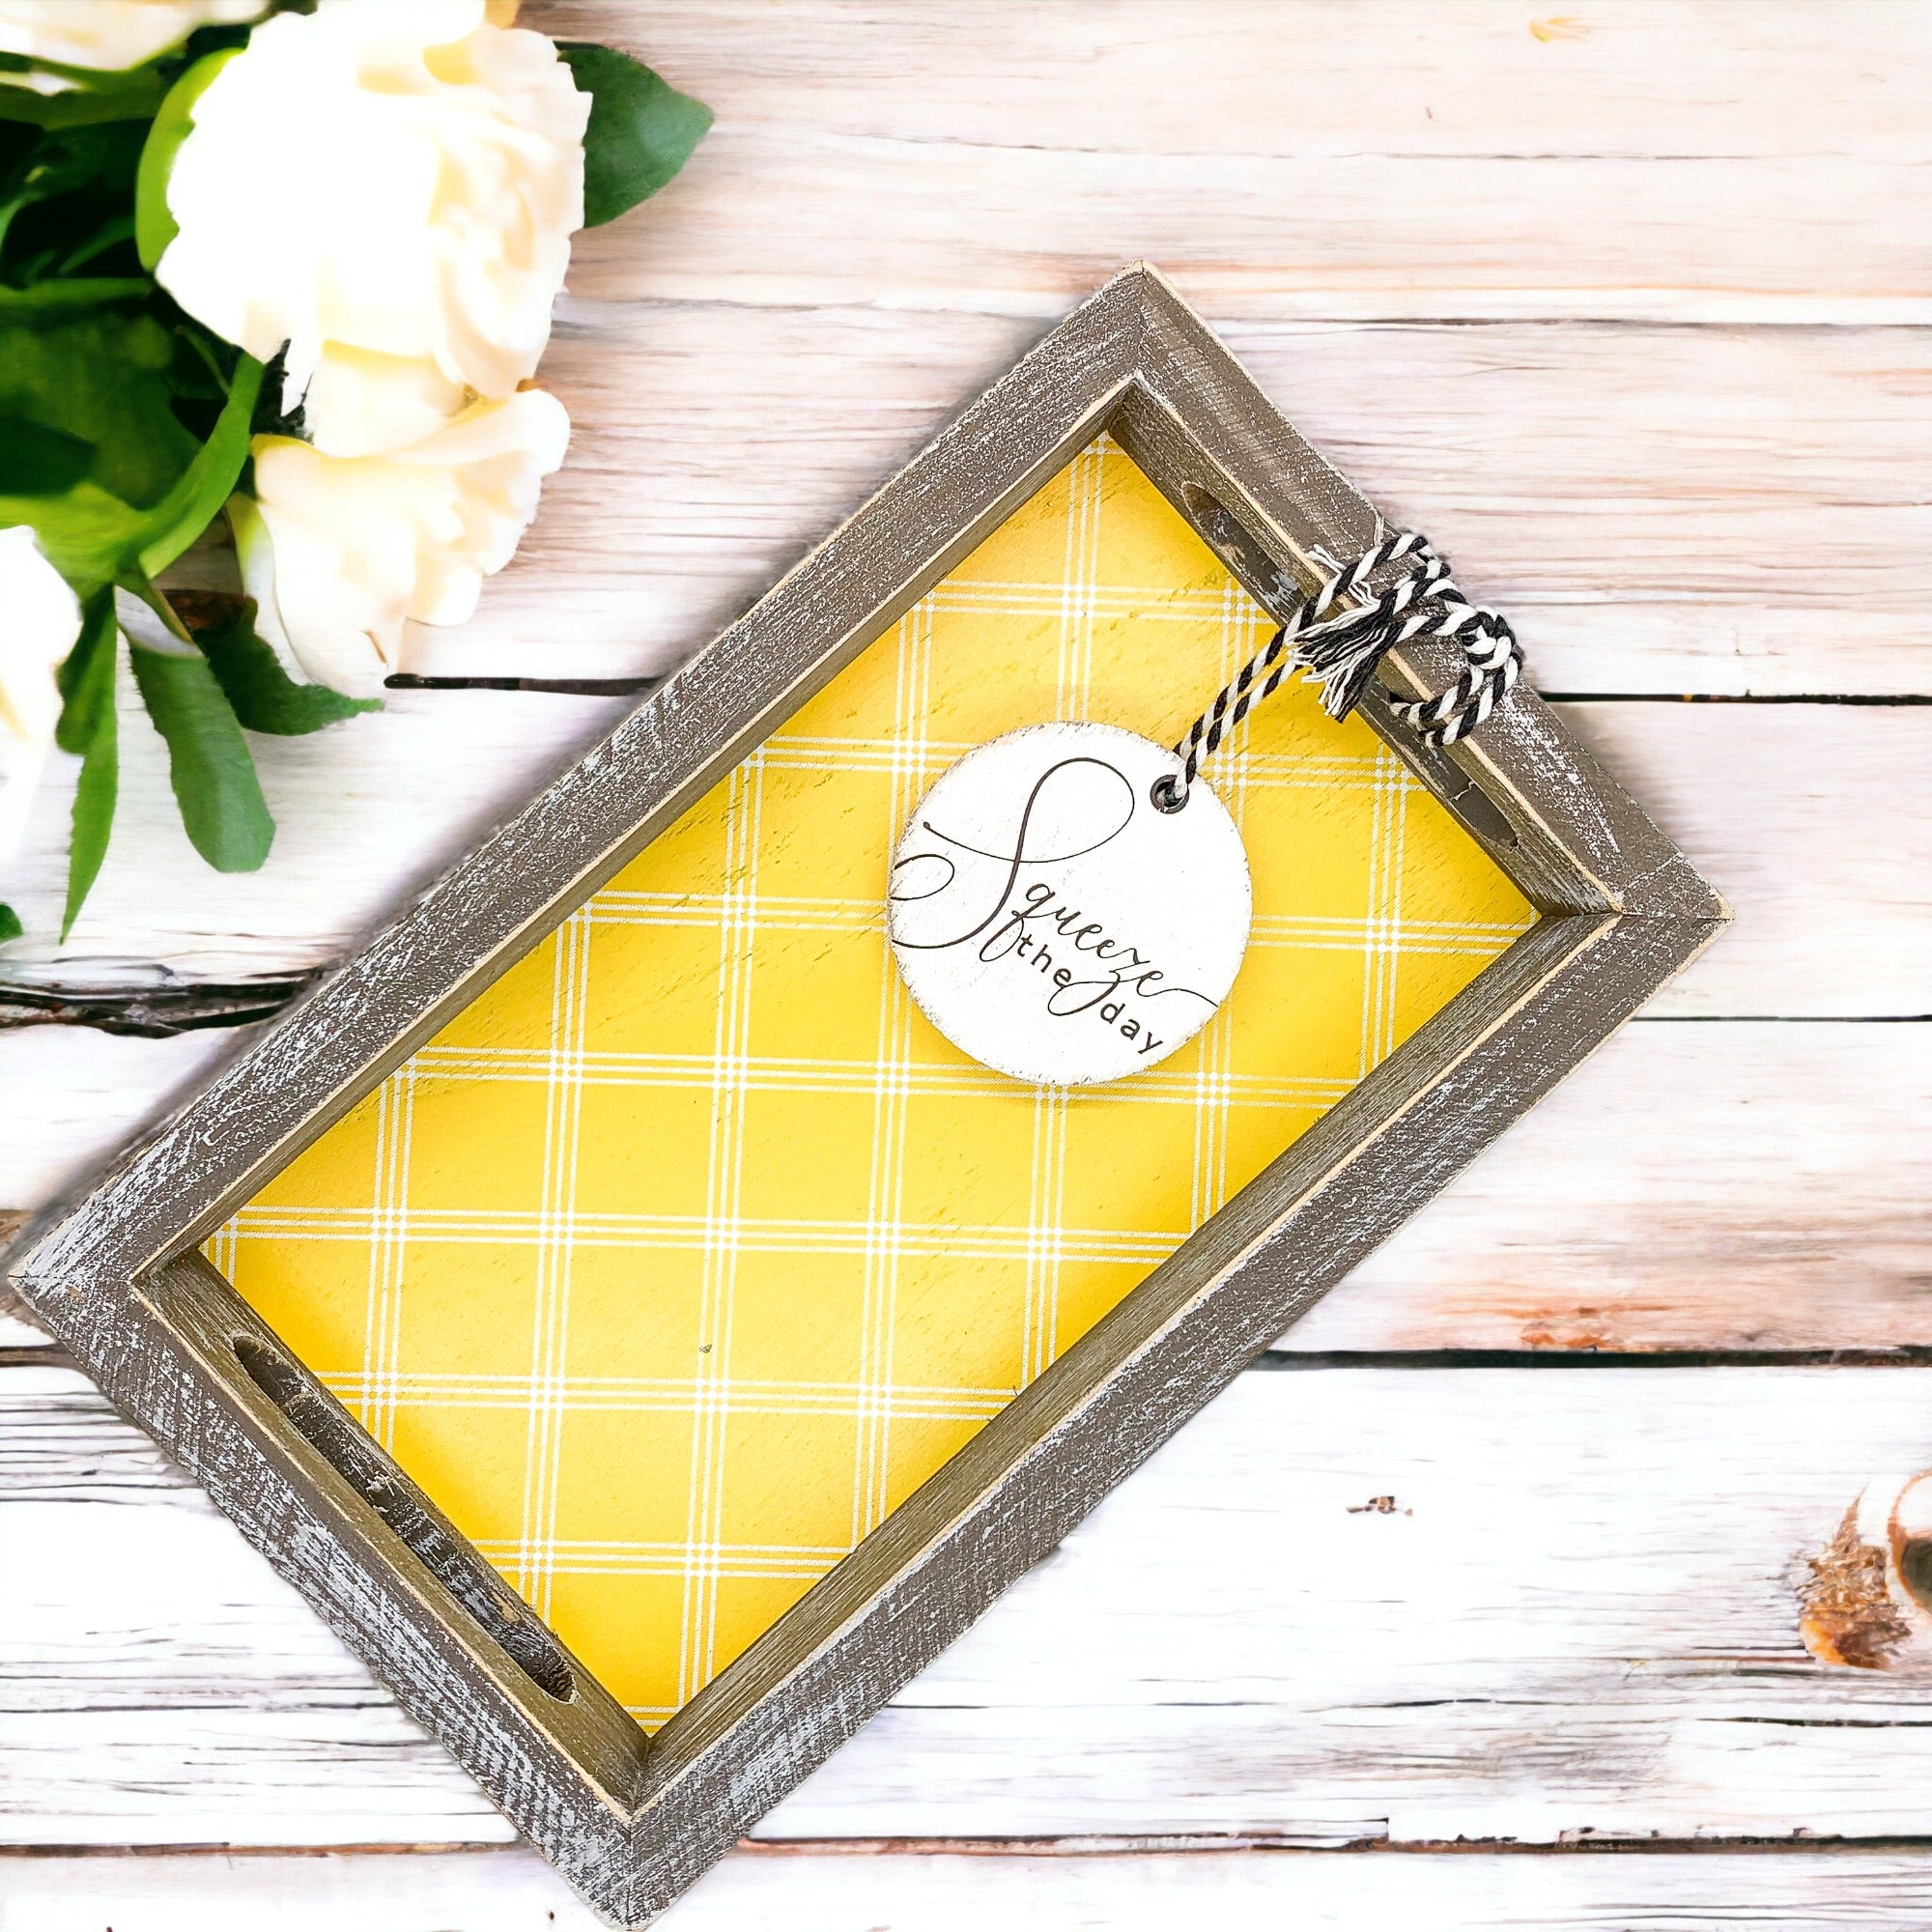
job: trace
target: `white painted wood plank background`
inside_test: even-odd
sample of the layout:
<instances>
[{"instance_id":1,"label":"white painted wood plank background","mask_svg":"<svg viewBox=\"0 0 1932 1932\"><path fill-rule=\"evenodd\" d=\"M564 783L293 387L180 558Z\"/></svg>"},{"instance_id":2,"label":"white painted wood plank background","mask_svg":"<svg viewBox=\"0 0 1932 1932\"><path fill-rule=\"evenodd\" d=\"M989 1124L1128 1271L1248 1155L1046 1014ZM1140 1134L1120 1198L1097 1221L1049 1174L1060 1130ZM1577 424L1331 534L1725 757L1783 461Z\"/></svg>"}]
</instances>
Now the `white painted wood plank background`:
<instances>
[{"instance_id":1,"label":"white painted wood plank background","mask_svg":"<svg viewBox=\"0 0 1932 1932\"><path fill-rule=\"evenodd\" d=\"M1288 1339L1293 1350L1925 1350L1931 940L1926 709L1925 601L1932 454L1932 14L1885 4L1581 5L985 0L956 11L838 0L562 0L530 12L560 32L628 43L720 111L690 173L637 218L584 238L545 375L573 408L578 439L526 548L467 633L421 640L414 668L612 676L666 667L752 599L1058 315L1125 259L1158 260L1303 428L1390 512L1428 529L1520 623L1535 679L1738 904L1735 933ZM1932 1462L1932 1391L1922 1368L1413 1369L1251 1375L769 1823L778 1838L941 1841L885 1857L741 1855L674 1912L674 1926L834 1928L1216 1924L1932 1926L1925 1680L1824 1669L1796 1647L1794 1585L1867 1474ZM0 1835L19 1846L478 1842L506 1828L190 1490L0 1313ZM309 963L338 952L610 721L609 702L507 694L400 694L383 718L261 753L284 832L264 874L217 881L170 830L153 741L129 728L131 815L71 952L215 973ZM509 1849L393 1858L0 1858L0 1932L358 1923L384 1932L586 1922L528 1854ZM47 1031L0 1036L0 1206L43 1201L233 1042L139 1042ZM1255 1833L1556 1842L1568 1833L1887 1837L1886 1851L1627 1857L1242 1852ZM55 791L17 902L43 913L57 883ZM957 1833L1087 1856L948 1857ZM1414 1517L1348 1513L1387 1492ZM1217 1851L1148 1850L1176 1831Z\"/></svg>"},{"instance_id":2,"label":"white painted wood plank background","mask_svg":"<svg viewBox=\"0 0 1932 1932\"><path fill-rule=\"evenodd\" d=\"M1911 1854L1810 1851L1790 1856L1520 1857L1477 1853L1356 1857L1204 1852L1036 1856L881 1855L868 1849L854 1856L733 1855L660 1922L680 1932L742 1932L743 1927L781 1924L790 1932L1165 1932L1205 1919L1219 1932L1281 1932L1281 1927L1341 1927L1343 1932L1630 1932L1631 1927L1801 1926L1807 1932L1890 1932L1920 1925L1927 1867ZM399 1856L35 1858L13 1867L0 1926L15 1932L208 1932L212 1898L234 1916L218 1922L308 1932L592 1932L601 1924L532 1852L509 1846L499 1851Z\"/></svg>"},{"instance_id":3,"label":"white painted wood plank background","mask_svg":"<svg viewBox=\"0 0 1932 1932\"><path fill-rule=\"evenodd\" d=\"M1932 1677L1832 1669L1809 1661L1798 1639L1799 1585L1868 1478L1932 1461L1932 1369L1373 1368L1248 1373L755 1831L760 1839L1260 1836L1332 1843L1932 1836L1932 1784L1922 1776ZM232 1528L71 1370L18 1367L0 1373L0 1539L12 1572L0 1663L0 1840L16 1844L370 1844L497 1840L508 1830L455 1767L402 1717Z\"/></svg>"}]
</instances>

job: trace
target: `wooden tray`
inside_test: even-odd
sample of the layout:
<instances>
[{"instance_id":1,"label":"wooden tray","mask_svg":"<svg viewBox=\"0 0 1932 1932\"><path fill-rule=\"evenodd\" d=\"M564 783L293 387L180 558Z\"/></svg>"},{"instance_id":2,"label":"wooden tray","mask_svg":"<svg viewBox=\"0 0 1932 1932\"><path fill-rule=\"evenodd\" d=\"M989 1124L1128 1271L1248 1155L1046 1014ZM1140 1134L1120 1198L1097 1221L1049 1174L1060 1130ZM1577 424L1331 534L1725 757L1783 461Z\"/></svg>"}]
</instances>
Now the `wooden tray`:
<instances>
[{"instance_id":1,"label":"wooden tray","mask_svg":"<svg viewBox=\"0 0 1932 1932\"><path fill-rule=\"evenodd\" d=\"M1420 749L1373 695L1358 724L1330 726L1303 696L1278 700L1210 775L1239 813L1257 875L1258 942L1224 1015L1166 1069L1077 1099L1018 1088L961 1062L899 994L878 929L885 855L924 782L968 745L1040 716L1093 716L1168 737L1252 645L1292 587L1374 542L1379 519L1295 437L1160 279L1136 269L1089 301L722 639L69 1209L48 1219L17 1266L18 1289L120 1404L159 1436L598 1906L626 1920L659 1910L1276 1334L1713 936L1723 904L1525 691L1450 753ZM1440 688L1456 668L1434 646L1385 665L1405 696Z\"/></svg>"}]
</instances>

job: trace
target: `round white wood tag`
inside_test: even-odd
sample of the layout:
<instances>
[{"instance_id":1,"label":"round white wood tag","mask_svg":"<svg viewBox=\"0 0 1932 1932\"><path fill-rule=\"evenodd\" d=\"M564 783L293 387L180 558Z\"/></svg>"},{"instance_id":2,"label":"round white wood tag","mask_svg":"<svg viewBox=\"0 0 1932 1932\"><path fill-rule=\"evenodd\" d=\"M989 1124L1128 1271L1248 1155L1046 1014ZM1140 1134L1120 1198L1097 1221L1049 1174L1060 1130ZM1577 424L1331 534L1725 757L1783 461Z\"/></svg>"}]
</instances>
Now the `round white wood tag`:
<instances>
[{"instance_id":1,"label":"round white wood tag","mask_svg":"<svg viewBox=\"0 0 1932 1932\"><path fill-rule=\"evenodd\" d=\"M1056 1086L1117 1080L1164 1060L1207 1024L1233 984L1248 940L1253 897L1241 838L1225 809L1198 777L1179 810L1159 810L1154 787L1182 769L1173 753L1118 726L1055 722L1019 729L977 749L946 771L919 804L894 856L887 925L897 963L916 1004L952 1043L985 1065L1023 1080Z\"/></svg>"}]
</instances>

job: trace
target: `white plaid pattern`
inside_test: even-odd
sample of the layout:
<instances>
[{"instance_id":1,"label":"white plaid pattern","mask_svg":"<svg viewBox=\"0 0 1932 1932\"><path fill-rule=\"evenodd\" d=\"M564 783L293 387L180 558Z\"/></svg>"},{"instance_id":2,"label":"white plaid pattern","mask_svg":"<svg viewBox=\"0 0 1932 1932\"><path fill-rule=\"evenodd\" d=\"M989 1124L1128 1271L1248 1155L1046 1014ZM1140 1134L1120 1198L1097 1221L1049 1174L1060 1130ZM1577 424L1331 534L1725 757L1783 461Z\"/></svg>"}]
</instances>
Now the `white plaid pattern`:
<instances>
[{"instance_id":1,"label":"white plaid pattern","mask_svg":"<svg viewBox=\"0 0 1932 1932\"><path fill-rule=\"evenodd\" d=\"M933 780L987 734L1044 716L1131 718L1161 741L1252 652L1267 622L1103 438L998 535L694 810L709 858L670 862L654 846L474 1010L430 1044L211 1243L212 1257L284 1329L309 1335L308 1357L533 1605L647 1722L667 1717L1095 1319L1528 924L1531 916L1365 726L1311 725L1312 699L1284 693L1207 770L1254 852L1293 822L1317 886L1261 889L1244 980L1194 1048L1112 1089L1031 1092L965 1060L931 1034L889 962L880 892L861 889ZM842 1151L824 1199L788 1199L750 1144L777 1122L803 1172L832 1144ZM838 1049L775 1015L828 960L852 973L819 1003L853 1027ZM695 988L677 1037L620 1042L612 1012L668 1010L670 946ZM960 655L1010 637L1021 714L999 723L1003 664L962 687ZM1301 997L1334 1015L1301 1051L1273 1043ZM1149 553L1184 559L1182 582L1121 581L1143 533ZM469 1482L491 1456L520 1472L514 1495ZM812 1367L774 1356L766 1338L789 1320ZM609 1121L662 1121L647 1139L612 1146ZM337 1279L366 1282L354 1319L330 1299ZM849 1008L845 985L876 985L876 1012ZM635 1373L611 1357L612 1334L641 1350Z\"/></svg>"}]
</instances>

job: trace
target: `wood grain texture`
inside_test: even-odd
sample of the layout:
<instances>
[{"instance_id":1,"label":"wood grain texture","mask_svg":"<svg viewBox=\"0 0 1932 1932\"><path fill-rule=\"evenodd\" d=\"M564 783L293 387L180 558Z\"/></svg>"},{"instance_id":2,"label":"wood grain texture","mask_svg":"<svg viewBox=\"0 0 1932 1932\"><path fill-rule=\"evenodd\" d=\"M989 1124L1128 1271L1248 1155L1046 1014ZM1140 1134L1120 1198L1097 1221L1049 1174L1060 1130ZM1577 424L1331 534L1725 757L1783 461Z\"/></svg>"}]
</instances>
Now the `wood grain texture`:
<instances>
[{"instance_id":1,"label":"wood grain texture","mask_svg":"<svg viewBox=\"0 0 1932 1932\"><path fill-rule=\"evenodd\" d=\"M382 713L355 721L350 729L298 738L258 738L251 744L278 830L271 858L259 873L215 874L195 859L176 813L166 810L167 753L124 672L118 697L126 800L94 897L66 950L80 979L89 959L151 962L199 977L222 977L341 956L377 920L425 887L498 822L505 803L532 793L627 708L623 701L522 693L417 692L391 694ZM44 936L57 923L72 773L64 769L38 794L18 877L8 888L31 932ZM12 959L52 950L30 945L13 950Z\"/></svg>"},{"instance_id":2,"label":"wood grain texture","mask_svg":"<svg viewBox=\"0 0 1932 1932\"><path fill-rule=\"evenodd\" d=\"M1920 1766L1932 1679L1816 1665L1798 1643L1798 1585L1855 1494L1879 1469L1918 1466L1932 1449L1927 1370L1385 1370L1246 1375L757 1831L768 1839L1193 1834L1406 1841L1925 1833L1932 1825ZM6 1715L0 1737L1 1832L14 1842L387 1843L500 1837L505 1828L196 1492L70 1371L0 1371L8 1420L0 1524L19 1567L0 1602Z\"/></svg>"},{"instance_id":3,"label":"wood grain texture","mask_svg":"<svg viewBox=\"0 0 1932 1932\"><path fill-rule=\"evenodd\" d=\"M1288 1349L1881 1349L1932 1345L1925 1302L1928 1212L1921 1174L1932 1124L1932 1026L1843 1023L1690 1025L1636 1022L1577 1072L1526 1122L1357 1270L1347 1286L1282 1339Z\"/></svg>"},{"instance_id":4,"label":"wood grain texture","mask_svg":"<svg viewBox=\"0 0 1932 1932\"><path fill-rule=\"evenodd\" d=\"M441 1749L423 1735L183 1475L71 1371L0 1370L0 1474L11 1553L0 1607L6 1713L0 1719L0 1835L12 1842L245 1842L261 1836L263 1818L290 1843L510 1840L513 1832ZM161 1830L128 1825L185 1778L187 1786Z\"/></svg>"},{"instance_id":5,"label":"wood grain texture","mask_svg":"<svg viewBox=\"0 0 1932 1932\"><path fill-rule=\"evenodd\" d=\"M254 1029L184 1035L167 1040L128 1039L83 1029L37 1029L0 1035L0 1149L1 1205L35 1209L98 1163L137 1127L161 1116L243 1045ZM13 1325L18 1319L4 1289L0 1288L0 1347L17 1339Z\"/></svg>"},{"instance_id":6,"label":"wood grain texture","mask_svg":"<svg viewBox=\"0 0 1932 1932\"><path fill-rule=\"evenodd\" d=\"M1400 1925L1411 1932L1521 1932L1525 1926L1576 1932L1628 1932L1633 1925L1708 1932L1742 1924L1833 1932L1921 1926L1932 1887L1932 1856L1903 1850L1810 1851L1783 1857L1732 1854L1525 1857L1480 1853L1349 1855L1117 1848L1092 1843L1061 1855L892 1852L733 1854L660 1921L668 1932L735 1932L776 1919L795 1932L983 1932L989 1921L1023 1932L1106 1927L1124 1932L1168 1932L1177 1922L1205 1921L1230 1932L1277 1932L1282 1924L1345 1928ZM604 1925L525 1847L400 1855L36 1857L0 1863L10 1932L189 1932L270 1923L286 1932L597 1932Z\"/></svg>"},{"instance_id":7,"label":"wood grain texture","mask_svg":"<svg viewBox=\"0 0 1932 1932\"><path fill-rule=\"evenodd\" d=\"M1914 556L1926 540L1925 448L1932 426L1932 329L1505 325L1463 327L1256 321L1240 301L1208 305L1218 329L1282 410L1373 498L1434 536L1470 585L1519 621L1534 681L1555 692L1923 693L1932 688L1918 636ZM1039 323L972 314L606 301L572 296L543 371L576 420L573 451L522 554L461 633L415 632L410 661L414 668L607 675L668 667L742 608L1037 336Z\"/></svg>"},{"instance_id":8,"label":"wood grain texture","mask_svg":"<svg viewBox=\"0 0 1932 1932\"><path fill-rule=\"evenodd\" d=\"M795 305L847 302L1050 316L1117 262L1142 256L1170 263L1211 308L1279 316L1577 316L1711 321L1926 320L1924 130L1912 112L1932 56L1887 6L1834 8L1829 34L1809 13L1759 19L1728 9L1609 9L1541 38L1520 6L1271 8L1263 1L1179 11L1139 0L1091 13L1006 1L951 17L867 4L720 12L696 0L637 13L613 1L531 12L636 47L719 109L718 128L642 233L594 232L577 256L579 292Z\"/></svg>"},{"instance_id":9,"label":"wood grain texture","mask_svg":"<svg viewBox=\"0 0 1932 1932\"><path fill-rule=\"evenodd\" d=\"M1737 916L1733 929L1653 1004L1651 1012L1675 1018L1902 1018L1932 1011L1932 882L1913 855L1932 853L1932 707L1694 705L1597 703L1557 706L1562 721L1624 781L1730 900Z\"/></svg>"}]
</instances>

